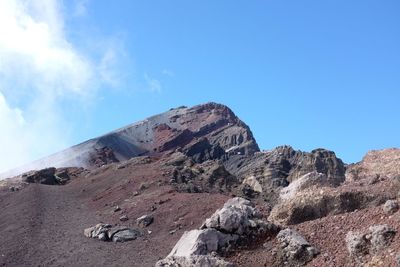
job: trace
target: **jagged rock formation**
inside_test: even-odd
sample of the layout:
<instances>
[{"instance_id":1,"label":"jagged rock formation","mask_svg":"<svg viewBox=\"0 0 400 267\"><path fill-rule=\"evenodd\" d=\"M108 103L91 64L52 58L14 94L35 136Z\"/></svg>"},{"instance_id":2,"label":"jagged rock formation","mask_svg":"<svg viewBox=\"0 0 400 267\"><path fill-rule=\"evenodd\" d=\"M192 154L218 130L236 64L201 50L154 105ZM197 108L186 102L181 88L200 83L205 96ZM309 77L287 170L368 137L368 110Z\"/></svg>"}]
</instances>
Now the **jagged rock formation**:
<instances>
[{"instance_id":1,"label":"jagged rock formation","mask_svg":"<svg viewBox=\"0 0 400 267\"><path fill-rule=\"evenodd\" d=\"M227 170L235 175L243 181L242 189L243 193L246 197L255 197L259 196L267 201L276 202L281 188L309 173L315 171L326 175L327 183L336 186L345 181L345 164L336 156L334 152L323 149L317 149L310 152L295 151L291 146L282 146L269 151L258 153L250 157L242 156L238 155L230 157L224 164ZM249 185L248 179L252 179L253 186Z\"/></svg>"}]
</instances>

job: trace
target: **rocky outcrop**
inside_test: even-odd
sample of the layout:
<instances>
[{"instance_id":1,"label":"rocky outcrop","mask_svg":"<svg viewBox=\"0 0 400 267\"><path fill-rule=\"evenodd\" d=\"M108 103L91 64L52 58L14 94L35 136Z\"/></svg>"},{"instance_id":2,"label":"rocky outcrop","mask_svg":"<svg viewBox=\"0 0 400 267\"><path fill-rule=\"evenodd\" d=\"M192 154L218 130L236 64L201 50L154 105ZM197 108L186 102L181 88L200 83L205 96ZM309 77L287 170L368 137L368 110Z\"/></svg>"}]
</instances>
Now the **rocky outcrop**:
<instances>
[{"instance_id":1,"label":"rocky outcrop","mask_svg":"<svg viewBox=\"0 0 400 267\"><path fill-rule=\"evenodd\" d=\"M278 256L282 265L287 266L301 266L312 260L315 256L319 254L318 249L313 246L302 236L294 230L288 228L283 230L278 233L277 238L279 245Z\"/></svg>"},{"instance_id":2,"label":"rocky outcrop","mask_svg":"<svg viewBox=\"0 0 400 267\"><path fill-rule=\"evenodd\" d=\"M58 170L55 168L46 168L48 169L44 169L37 171L33 171L29 173L22 175L22 181L29 183L36 183L50 185L62 185L66 183L67 183L70 178L68 171L64 170Z\"/></svg>"},{"instance_id":3,"label":"rocky outcrop","mask_svg":"<svg viewBox=\"0 0 400 267\"><path fill-rule=\"evenodd\" d=\"M269 151L265 151L257 153L251 157L247 157L238 155L230 157L228 160L224 161L224 165L229 172L237 176L239 180L243 181L241 188L242 193L249 198L259 197L273 204L275 204L279 198L279 192L282 187L285 187L307 174L313 172L324 174L326 183L333 186L337 186L345 180L345 164L336 156L334 152L323 149L318 149L308 152L297 151L289 146L281 146Z\"/></svg>"},{"instance_id":4,"label":"rocky outcrop","mask_svg":"<svg viewBox=\"0 0 400 267\"><path fill-rule=\"evenodd\" d=\"M180 192L188 192L192 193L207 192L231 192L233 186L238 184L237 178L228 172L220 162L214 161L209 161L199 164L193 162L191 158L180 155L182 156L175 155L175 160L168 163L176 166L172 175L171 184Z\"/></svg>"},{"instance_id":5,"label":"rocky outcrop","mask_svg":"<svg viewBox=\"0 0 400 267\"><path fill-rule=\"evenodd\" d=\"M317 190L312 190L299 193L294 198L287 199L274 206L269 217L270 221L278 224L287 225L291 225L313 220L327 216L331 214L339 214L365 208L378 206L386 201L386 196L360 191L330 191L324 188Z\"/></svg>"},{"instance_id":6,"label":"rocky outcrop","mask_svg":"<svg viewBox=\"0 0 400 267\"><path fill-rule=\"evenodd\" d=\"M84 234L86 237L98 239L103 241L124 242L134 240L143 234L140 231L126 227L121 226L113 227L109 224L98 224L92 227L84 229Z\"/></svg>"},{"instance_id":7,"label":"rocky outcrop","mask_svg":"<svg viewBox=\"0 0 400 267\"><path fill-rule=\"evenodd\" d=\"M250 158L237 156L228 161L225 165L229 171L241 177L252 175L257 177L261 176L265 179L283 179L287 182L291 182L303 176L308 173L316 171L316 172L325 174L329 183L334 185L338 185L345 180L345 164L338 158L336 156L334 152L323 149L316 149L310 152L295 151L291 146L281 146L272 150L259 153Z\"/></svg>"},{"instance_id":8,"label":"rocky outcrop","mask_svg":"<svg viewBox=\"0 0 400 267\"><path fill-rule=\"evenodd\" d=\"M265 234L273 234L278 231L278 227L261 219L259 211L255 209L252 203L242 198L236 198L228 200L224 205L224 207L218 210L209 218L205 222L198 230L194 230L184 233L169 255L165 259L158 262L155 266L179 266L183 267L200 266L233 266L229 263L221 260L216 256L220 253L227 250L241 240L251 238L258 235Z\"/></svg>"}]
</instances>

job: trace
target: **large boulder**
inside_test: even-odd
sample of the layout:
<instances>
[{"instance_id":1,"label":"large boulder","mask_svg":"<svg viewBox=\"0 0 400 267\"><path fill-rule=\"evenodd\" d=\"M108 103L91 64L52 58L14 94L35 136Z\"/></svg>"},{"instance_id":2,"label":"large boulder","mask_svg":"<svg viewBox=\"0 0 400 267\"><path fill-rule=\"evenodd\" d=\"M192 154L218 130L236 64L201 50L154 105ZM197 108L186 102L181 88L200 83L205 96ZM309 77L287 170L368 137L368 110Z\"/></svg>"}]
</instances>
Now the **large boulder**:
<instances>
[{"instance_id":1,"label":"large boulder","mask_svg":"<svg viewBox=\"0 0 400 267\"><path fill-rule=\"evenodd\" d=\"M318 190L306 190L297 194L292 198L285 200L274 206L268 219L275 224L288 225L298 224L303 222L318 219L333 214L339 214L353 211L357 209L361 209L378 206L386 201L387 196L383 195L370 193L360 190L359 191L355 190L329 190L326 188L322 188Z\"/></svg>"},{"instance_id":2,"label":"large boulder","mask_svg":"<svg viewBox=\"0 0 400 267\"><path fill-rule=\"evenodd\" d=\"M293 198L299 192L312 187L321 187L328 186L330 185L327 178L326 174L320 173L313 171L303 176L289 184L290 185L286 187L281 190L280 195L280 199L285 200Z\"/></svg>"},{"instance_id":3,"label":"large boulder","mask_svg":"<svg viewBox=\"0 0 400 267\"><path fill-rule=\"evenodd\" d=\"M226 201L222 209L217 210L211 217L206 220L202 227L203 228L211 228L225 233L236 234L242 236L247 236L274 231L277 231L277 227L273 224L261 220L261 215L251 202L245 199L238 197Z\"/></svg>"},{"instance_id":4,"label":"large boulder","mask_svg":"<svg viewBox=\"0 0 400 267\"><path fill-rule=\"evenodd\" d=\"M319 254L318 249L313 246L302 236L294 230L288 228L278 232L277 239L279 243L279 255L283 263L286 263L285 266L300 266L312 260L315 256Z\"/></svg>"},{"instance_id":5,"label":"large boulder","mask_svg":"<svg viewBox=\"0 0 400 267\"><path fill-rule=\"evenodd\" d=\"M238 239L238 235L231 235L222 233L214 229L203 229L201 230L192 230L184 233L180 239L174 247L168 256L171 257L171 256L186 257L194 255L206 255L212 252L216 252L227 246Z\"/></svg>"},{"instance_id":6,"label":"large boulder","mask_svg":"<svg viewBox=\"0 0 400 267\"><path fill-rule=\"evenodd\" d=\"M238 239L238 235L231 235L222 233L214 229L205 229L201 230L192 230L184 233L180 239L166 258L157 262L155 266L158 267L192 267L196 266L200 267L217 266L233 266L229 263L221 260L212 254L222 250Z\"/></svg>"}]
</instances>

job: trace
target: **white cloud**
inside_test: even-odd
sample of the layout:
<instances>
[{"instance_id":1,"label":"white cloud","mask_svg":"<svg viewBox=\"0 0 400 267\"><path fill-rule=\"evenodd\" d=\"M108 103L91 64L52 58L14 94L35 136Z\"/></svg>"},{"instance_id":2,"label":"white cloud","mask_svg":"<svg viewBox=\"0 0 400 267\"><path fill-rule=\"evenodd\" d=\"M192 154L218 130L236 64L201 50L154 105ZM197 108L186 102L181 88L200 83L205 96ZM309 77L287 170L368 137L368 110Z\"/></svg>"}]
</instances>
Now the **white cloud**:
<instances>
[{"instance_id":1,"label":"white cloud","mask_svg":"<svg viewBox=\"0 0 400 267\"><path fill-rule=\"evenodd\" d=\"M159 80L149 77L147 73L145 73L144 76L149 91L152 92L158 93L161 92L162 88L161 82Z\"/></svg>"},{"instance_id":2,"label":"white cloud","mask_svg":"<svg viewBox=\"0 0 400 267\"><path fill-rule=\"evenodd\" d=\"M163 69L161 73L164 75L171 77L174 77L175 75L175 73L171 70L167 69Z\"/></svg>"},{"instance_id":3,"label":"white cloud","mask_svg":"<svg viewBox=\"0 0 400 267\"><path fill-rule=\"evenodd\" d=\"M89 1L87 0L76 0L74 4L74 15L79 17L84 16L87 14L87 6Z\"/></svg>"},{"instance_id":4,"label":"white cloud","mask_svg":"<svg viewBox=\"0 0 400 267\"><path fill-rule=\"evenodd\" d=\"M58 0L0 0L0 146L5 152L0 155L0 172L27 162L41 156L57 151L68 143L68 124L63 118L62 111L59 104L68 100L74 103L79 99L82 103L89 100L94 96L99 85L103 83L111 84L116 83L118 77L112 69L118 59L111 49L107 51L97 63L80 52L66 37L62 3ZM85 10L87 1L77 1L81 14Z\"/></svg>"}]
</instances>

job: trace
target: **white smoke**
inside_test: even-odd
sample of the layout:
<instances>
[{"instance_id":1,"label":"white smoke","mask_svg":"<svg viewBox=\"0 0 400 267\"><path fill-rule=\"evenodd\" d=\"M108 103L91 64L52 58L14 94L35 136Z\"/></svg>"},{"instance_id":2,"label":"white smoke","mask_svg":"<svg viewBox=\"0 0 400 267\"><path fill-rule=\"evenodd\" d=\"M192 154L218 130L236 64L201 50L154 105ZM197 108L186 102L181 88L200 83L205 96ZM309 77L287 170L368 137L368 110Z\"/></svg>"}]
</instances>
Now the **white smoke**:
<instances>
[{"instance_id":1,"label":"white smoke","mask_svg":"<svg viewBox=\"0 0 400 267\"><path fill-rule=\"evenodd\" d=\"M95 94L100 82L114 82L115 73L108 74L107 71L112 71L106 64L114 60L112 51L108 50L100 63L94 62L79 51L66 37L62 2L55 0L0 0L0 146L2 151L0 155L0 172L10 169L42 156L56 151L66 146L69 140L67 124L63 118L63 112L59 107L61 102L69 101L73 102L77 99L90 99ZM100 70L96 65L101 65Z\"/></svg>"}]
</instances>

